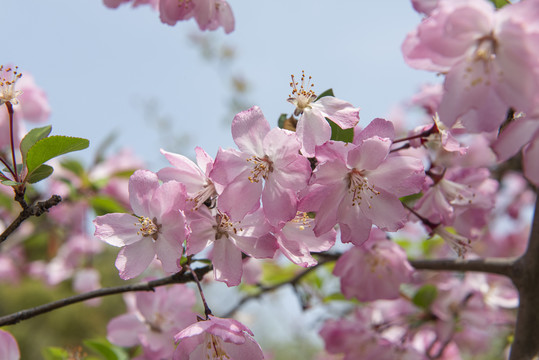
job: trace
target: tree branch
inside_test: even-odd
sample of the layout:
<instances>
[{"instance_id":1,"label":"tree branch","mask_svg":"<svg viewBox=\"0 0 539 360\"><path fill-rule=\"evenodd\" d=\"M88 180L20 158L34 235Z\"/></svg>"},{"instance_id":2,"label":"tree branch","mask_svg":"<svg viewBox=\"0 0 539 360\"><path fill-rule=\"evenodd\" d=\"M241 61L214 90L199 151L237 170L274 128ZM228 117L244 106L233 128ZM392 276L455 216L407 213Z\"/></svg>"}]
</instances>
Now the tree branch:
<instances>
[{"instance_id":1,"label":"tree branch","mask_svg":"<svg viewBox=\"0 0 539 360\"><path fill-rule=\"evenodd\" d=\"M256 294L252 294L244 296L234 307L223 316L224 318L228 318L233 316L245 303L249 301L260 297L264 294L275 290L285 285L289 284L294 286L305 276L320 266L326 263L335 260L329 257L326 259L320 260L317 264L297 274L292 278L288 280L281 282L271 286L265 286L258 284L259 290Z\"/></svg>"},{"instance_id":2,"label":"tree branch","mask_svg":"<svg viewBox=\"0 0 539 360\"><path fill-rule=\"evenodd\" d=\"M511 347L510 360L535 359L539 357L539 343L536 332L539 325L539 236L539 195L536 199L534 218L526 252L515 264L515 271L516 275L513 279L513 282L519 291L519 306L514 337L514 342Z\"/></svg>"},{"instance_id":3,"label":"tree branch","mask_svg":"<svg viewBox=\"0 0 539 360\"><path fill-rule=\"evenodd\" d=\"M444 259L422 260L409 260L410 264L417 270L455 271L462 272L470 271L504 275L513 278L514 276L514 265L518 258L486 258L484 259Z\"/></svg>"},{"instance_id":4,"label":"tree branch","mask_svg":"<svg viewBox=\"0 0 539 360\"><path fill-rule=\"evenodd\" d=\"M21 205L23 208L19 215L0 235L0 243L6 240L10 234L14 232L25 220L32 216L39 217L40 216L54 206L60 203L62 199L59 195L52 195L48 200L44 201L28 206L24 199L24 194L21 199L20 195L16 195L15 198Z\"/></svg>"},{"instance_id":5,"label":"tree branch","mask_svg":"<svg viewBox=\"0 0 539 360\"><path fill-rule=\"evenodd\" d=\"M179 284L194 281L193 273L185 273L185 268L179 272L170 276L146 282L115 287L104 288L76 295L32 308L27 309L8 315L0 317L0 326L16 324L21 321L73 304L95 298L121 293L139 291L153 291L157 287L172 284ZM201 278L213 268L210 265L194 270L198 278Z\"/></svg>"}]
</instances>

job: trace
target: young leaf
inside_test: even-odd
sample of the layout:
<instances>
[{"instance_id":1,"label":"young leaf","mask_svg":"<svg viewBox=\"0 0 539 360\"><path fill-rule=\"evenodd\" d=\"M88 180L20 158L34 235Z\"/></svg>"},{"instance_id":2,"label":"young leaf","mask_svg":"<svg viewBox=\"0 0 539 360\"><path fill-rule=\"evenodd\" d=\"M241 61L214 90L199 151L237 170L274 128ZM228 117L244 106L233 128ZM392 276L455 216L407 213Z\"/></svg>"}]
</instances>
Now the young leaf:
<instances>
[{"instance_id":1,"label":"young leaf","mask_svg":"<svg viewBox=\"0 0 539 360\"><path fill-rule=\"evenodd\" d=\"M71 152L85 149L89 146L89 142L87 139L63 136L50 136L52 137L47 137L40 140L36 143L28 150L26 162L28 174L32 173L38 166L55 157Z\"/></svg>"},{"instance_id":2,"label":"young leaf","mask_svg":"<svg viewBox=\"0 0 539 360\"><path fill-rule=\"evenodd\" d=\"M328 96L334 96L334 93L332 88L329 89L323 92L317 97L315 101L316 101L323 97Z\"/></svg>"},{"instance_id":3,"label":"young leaf","mask_svg":"<svg viewBox=\"0 0 539 360\"><path fill-rule=\"evenodd\" d=\"M419 289L413 297L412 302L417 306L423 309L428 309L433 302L436 298L438 293L436 286L430 284L426 284Z\"/></svg>"},{"instance_id":4,"label":"young leaf","mask_svg":"<svg viewBox=\"0 0 539 360\"><path fill-rule=\"evenodd\" d=\"M26 158L29 149L37 142L42 139L47 137L50 133L53 127L49 125L44 127L39 128L35 128L29 131L22 140L20 144L20 149L22 156L22 161L24 165Z\"/></svg>"},{"instance_id":5,"label":"young leaf","mask_svg":"<svg viewBox=\"0 0 539 360\"><path fill-rule=\"evenodd\" d=\"M26 178L27 182L32 184L40 181L48 177L52 174L54 169L50 166L43 164L37 168L31 173Z\"/></svg>"},{"instance_id":6,"label":"young leaf","mask_svg":"<svg viewBox=\"0 0 539 360\"><path fill-rule=\"evenodd\" d=\"M8 186L14 186L21 185L22 183L10 180L5 180L1 181L2 184Z\"/></svg>"},{"instance_id":7,"label":"young leaf","mask_svg":"<svg viewBox=\"0 0 539 360\"><path fill-rule=\"evenodd\" d=\"M511 3L507 0L491 0L491 1L495 6L497 9L501 8L506 5L510 4Z\"/></svg>"},{"instance_id":8,"label":"young leaf","mask_svg":"<svg viewBox=\"0 0 539 360\"><path fill-rule=\"evenodd\" d=\"M94 340L83 340L84 345L101 355L107 360L128 360L129 358L127 353L121 348L112 344L105 339L98 339Z\"/></svg>"},{"instance_id":9,"label":"young leaf","mask_svg":"<svg viewBox=\"0 0 539 360\"><path fill-rule=\"evenodd\" d=\"M69 358L69 352L66 350L62 348L58 347L49 347L42 350L42 354L44 359L47 360L64 360Z\"/></svg>"},{"instance_id":10,"label":"young leaf","mask_svg":"<svg viewBox=\"0 0 539 360\"><path fill-rule=\"evenodd\" d=\"M354 130L353 128L347 129L343 129L341 128L335 123L328 118L326 118L331 127L331 140L340 141L347 142L345 143L350 143L353 141L354 137Z\"/></svg>"},{"instance_id":11,"label":"young leaf","mask_svg":"<svg viewBox=\"0 0 539 360\"><path fill-rule=\"evenodd\" d=\"M278 127L282 129L283 127L284 129L284 125L287 118L287 114L284 114L284 113L280 115L278 121Z\"/></svg>"}]
</instances>

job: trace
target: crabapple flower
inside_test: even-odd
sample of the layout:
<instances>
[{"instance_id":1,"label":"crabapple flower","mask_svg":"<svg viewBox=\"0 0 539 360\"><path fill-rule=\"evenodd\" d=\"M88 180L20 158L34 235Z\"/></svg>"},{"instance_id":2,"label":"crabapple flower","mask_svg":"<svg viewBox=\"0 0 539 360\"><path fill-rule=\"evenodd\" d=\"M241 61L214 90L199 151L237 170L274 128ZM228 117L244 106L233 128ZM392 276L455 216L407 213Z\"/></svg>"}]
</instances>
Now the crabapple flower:
<instances>
[{"instance_id":1,"label":"crabapple flower","mask_svg":"<svg viewBox=\"0 0 539 360\"><path fill-rule=\"evenodd\" d=\"M236 115L232 123L232 135L240 151L219 149L210 177L216 182L224 186L218 200L219 209L229 215L231 220L236 221L241 220L245 215L259 209L261 197L264 214L270 223L275 226L282 222L289 221L295 217L297 208L297 192L306 187L311 173L311 169L309 161L298 153L301 146L293 132L277 128L271 130L268 123L259 107L255 106Z\"/></svg>"},{"instance_id":2,"label":"crabapple flower","mask_svg":"<svg viewBox=\"0 0 539 360\"><path fill-rule=\"evenodd\" d=\"M21 78L22 74L18 71L18 67L15 67L0 65L0 106L7 102L9 102L14 105L19 103L18 97L22 94L22 90L15 90L15 86L18 80Z\"/></svg>"},{"instance_id":3,"label":"crabapple flower","mask_svg":"<svg viewBox=\"0 0 539 360\"><path fill-rule=\"evenodd\" d=\"M347 129L355 127L359 121L359 108L355 108L349 103L331 96L325 96L319 99L312 88L315 85L310 83L311 77L305 83L305 75L302 71L301 84L296 82L293 75L290 85L293 89L288 101L295 106L294 115L301 116L298 121L296 130L298 138L302 145L302 153L308 157L313 157L315 152L315 147L323 144L331 138L331 128L326 119L327 117L343 129Z\"/></svg>"},{"instance_id":4,"label":"crabapple flower","mask_svg":"<svg viewBox=\"0 0 539 360\"><path fill-rule=\"evenodd\" d=\"M522 115L517 117L505 127L497 139L492 145L500 161L505 161L514 155L524 146L522 153L523 155L523 166L525 175L534 185L539 185L539 166L537 160L539 157L539 114L535 114L528 116Z\"/></svg>"},{"instance_id":5,"label":"crabapple flower","mask_svg":"<svg viewBox=\"0 0 539 360\"><path fill-rule=\"evenodd\" d=\"M379 299L397 299L400 294L400 284L410 282L413 269L407 260L405 251L395 243L387 239L385 233L377 229L373 229L369 238L362 246L355 246L343 254L338 260L334 269L334 274L340 277L341 289L346 298L356 298L360 301L371 301Z\"/></svg>"},{"instance_id":6,"label":"crabapple flower","mask_svg":"<svg viewBox=\"0 0 539 360\"><path fill-rule=\"evenodd\" d=\"M242 252L255 258L272 258L278 246L273 235L269 234L270 226L265 219L261 209L247 216L240 222L234 222L225 214L218 211L215 216L207 207L202 207L198 211L189 214L191 234L187 240L186 255L193 255L200 252L213 243L212 261L215 279L224 282L229 286L236 286L241 282L242 270Z\"/></svg>"},{"instance_id":7,"label":"crabapple flower","mask_svg":"<svg viewBox=\"0 0 539 360\"><path fill-rule=\"evenodd\" d=\"M207 320L198 321L175 335L175 340L179 342L177 349L174 353L173 360L197 360L201 359L214 360L259 360L264 358L262 351L260 347L253 337L253 333L243 324L233 319L223 319L210 315Z\"/></svg>"},{"instance_id":8,"label":"crabapple flower","mask_svg":"<svg viewBox=\"0 0 539 360\"><path fill-rule=\"evenodd\" d=\"M441 121L450 127L460 119L469 132L493 131L504 121L508 109L512 107L521 111L527 111L533 108L539 88L538 34L539 28L527 24L534 24L539 12L539 1L522 1L502 8L496 11L492 3L484 0L440 0L437 6L415 31L410 32L401 47L407 64L415 68L446 73L444 85L445 92L438 110Z\"/></svg>"},{"instance_id":9,"label":"crabapple flower","mask_svg":"<svg viewBox=\"0 0 539 360\"><path fill-rule=\"evenodd\" d=\"M221 0L160 0L159 5L160 18L162 22L170 25L174 25L179 21L186 20L194 17L201 31L202 30L215 30L222 26L224 30L227 34L233 31L235 26L235 20L231 9L227 1Z\"/></svg>"},{"instance_id":10,"label":"crabapple flower","mask_svg":"<svg viewBox=\"0 0 539 360\"><path fill-rule=\"evenodd\" d=\"M333 228L327 233L316 236L313 231L314 219L310 218L305 212L298 212L295 218L288 222L279 230L274 233L281 252L291 261L299 266L308 267L316 265L317 261L311 256L311 252L320 252L329 250L335 244L336 238L336 232Z\"/></svg>"},{"instance_id":11,"label":"crabapple flower","mask_svg":"<svg viewBox=\"0 0 539 360\"><path fill-rule=\"evenodd\" d=\"M20 360L20 352L17 343L15 339L11 334L6 331L0 329L0 359L7 360Z\"/></svg>"},{"instance_id":12,"label":"crabapple flower","mask_svg":"<svg viewBox=\"0 0 539 360\"><path fill-rule=\"evenodd\" d=\"M314 232L318 236L329 231L336 223L340 225L342 242L352 242L358 246L368 239L373 224L385 231L396 231L404 225L406 213L399 197L419 192L424 182L424 172L422 162L416 158L390 154L391 139L374 136L365 138L362 134L370 135L376 132L387 133L394 127L391 123L382 119L376 119L358 135L358 144L345 144L331 141L317 148L317 158L324 159L313 172L309 187L304 191L298 207L300 211L316 212Z\"/></svg>"},{"instance_id":13,"label":"crabapple flower","mask_svg":"<svg viewBox=\"0 0 539 360\"><path fill-rule=\"evenodd\" d=\"M187 234L184 215L181 210L185 209L186 203L185 186L175 181L170 181L160 185L157 175L149 171L143 170L138 170L131 177L129 183L130 204L135 214L116 213L99 216L93 221L96 227L95 236L113 246L122 247L116 261L116 266L120 271L120 278L125 279L131 279L141 274L149 265L156 255L161 262L165 271L169 273L177 272L180 268L177 262L182 257L183 243Z\"/></svg>"},{"instance_id":14,"label":"crabapple flower","mask_svg":"<svg viewBox=\"0 0 539 360\"><path fill-rule=\"evenodd\" d=\"M124 298L128 304L128 313L114 318L110 321L107 327L107 337L110 342L119 346L130 347L141 344L145 354L144 360L153 359L157 360L164 359L170 359L175 349L173 337L178 332L196 321L195 314L190 310L196 303L194 291L181 283L167 288L163 287L157 287L154 292L142 292L126 294Z\"/></svg>"},{"instance_id":15,"label":"crabapple flower","mask_svg":"<svg viewBox=\"0 0 539 360\"><path fill-rule=\"evenodd\" d=\"M198 166L184 156L168 152L161 150L161 152L167 159L173 167L168 167L160 170L157 174L160 180L164 181L175 180L185 185L187 194L189 198L188 200L193 202L193 210L197 210L200 206L209 201L211 203L215 201L219 193L222 192L222 186L216 184L208 177L213 167L213 160L200 146L195 149Z\"/></svg>"}]
</instances>

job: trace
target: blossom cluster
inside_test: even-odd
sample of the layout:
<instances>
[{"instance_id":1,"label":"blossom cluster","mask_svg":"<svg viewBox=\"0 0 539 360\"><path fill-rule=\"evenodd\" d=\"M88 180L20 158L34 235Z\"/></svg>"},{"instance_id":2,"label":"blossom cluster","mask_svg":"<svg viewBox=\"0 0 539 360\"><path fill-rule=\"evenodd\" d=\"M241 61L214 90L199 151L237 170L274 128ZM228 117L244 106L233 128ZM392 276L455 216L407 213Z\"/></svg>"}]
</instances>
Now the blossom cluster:
<instances>
[{"instance_id":1,"label":"blossom cluster","mask_svg":"<svg viewBox=\"0 0 539 360\"><path fill-rule=\"evenodd\" d=\"M233 31L235 26L235 20L230 6L226 0L103 0L104 5L110 8L116 8L125 3L132 3L133 8L143 5L148 5L159 11L160 19L163 23L170 25L174 25L179 21L187 20L194 18L199 26L200 30L215 30L222 27L227 34Z\"/></svg>"}]
</instances>

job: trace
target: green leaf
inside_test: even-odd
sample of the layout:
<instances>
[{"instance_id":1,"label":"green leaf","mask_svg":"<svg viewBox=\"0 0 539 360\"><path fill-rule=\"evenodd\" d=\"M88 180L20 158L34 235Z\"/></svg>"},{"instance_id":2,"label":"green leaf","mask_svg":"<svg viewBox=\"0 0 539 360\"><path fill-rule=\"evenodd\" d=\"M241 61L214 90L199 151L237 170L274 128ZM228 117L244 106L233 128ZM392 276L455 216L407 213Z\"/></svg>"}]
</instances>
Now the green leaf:
<instances>
[{"instance_id":1,"label":"green leaf","mask_svg":"<svg viewBox=\"0 0 539 360\"><path fill-rule=\"evenodd\" d=\"M10 180L5 180L1 181L2 184L8 186L14 186L21 185L22 183Z\"/></svg>"},{"instance_id":2,"label":"green leaf","mask_svg":"<svg viewBox=\"0 0 539 360\"><path fill-rule=\"evenodd\" d=\"M82 164L78 161L74 159L66 159L61 162L61 166L66 169L70 171L76 175L80 177L84 174L84 168Z\"/></svg>"},{"instance_id":3,"label":"green leaf","mask_svg":"<svg viewBox=\"0 0 539 360\"><path fill-rule=\"evenodd\" d=\"M84 340L83 342L85 346L99 354L103 356L107 360L129 360L128 354L121 348L112 344L105 339L97 339L93 340Z\"/></svg>"},{"instance_id":4,"label":"green leaf","mask_svg":"<svg viewBox=\"0 0 539 360\"><path fill-rule=\"evenodd\" d=\"M431 284L426 284L419 289L416 293L412 299L412 302L417 306L423 309L427 310L437 297L437 287Z\"/></svg>"},{"instance_id":5,"label":"green leaf","mask_svg":"<svg viewBox=\"0 0 539 360\"><path fill-rule=\"evenodd\" d=\"M333 96L334 98L334 93L332 88L329 89L323 92L317 97L315 101L316 101L323 97L328 96Z\"/></svg>"},{"instance_id":6,"label":"green leaf","mask_svg":"<svg viewBox=\"0 0 539 360\"><path fill-rule=\"evenodd\" d=\"M279 116L278 123L278 127L282 129L284 128L285 121L286 121L288 117L287 114L282 114Z\"/></svg>"},{"instance_id":7,"label":"green leaf","mask_svg":"<svg viewBox=\"0 0 539 360\"><path fill-rule=\"evenodd\" d=\"M85 149L89 146L89 142L87 139L63 136L50 136L52 137L47 137L40 140L31 147L28 151L26 162L28 173L29 174L42 164L51 159L58 156L71 152Z\"/></svg>"},{"instance_id":8,"label":"green leaf","mask_svg":"<svg viewBox=\"0 0 539 360\"><path fill-rule=\"evenodd\" d=\"M39 128L35 128L29 131L22 140L20 144L20 149L22 156L22 160L23 164L25 163L27 154L30 148L37 142L42 139L47 137L50 133L53 127L49 125L44 127Z\"/></svg>"},{"instance_id":9,"label":"green leaf","mask_svg":"<svg viewBox=\"0 0 539 360\"><path fill-rule=\"evenodd\" d=\"M506 5L510 4L511 3L507 0L491 0L491 1L495 6L495 7L499 9Z\"/></svg>"},{"instance_id":10,"label":"green leaf","mask_svg":"<svg viewBox=\"0 0 539 360\"><path fill-rule=\"evenodd\" d=\"M48 177L52 174L54 169L51 166L43 164L36 169L30 174L27 177L27 182L32 184L40 181L43 180Z\"/></svg>"},{"instance_id":11,"label":"green leaf","mask_svg":"<svg viewBox=\"0 0 539 360\"><path fill-rule=\"evenodd\" d=\"M69 352L65 349L58 347L49 347L42 350L42 354L44 359L47 360L67 360L69 357Z\"/></svg>"},{"instance_id":12,"label":"green leaf","mask_svg":"<svg viewBox=\"0 0 539 360\"><path fill-rule=\"evenodd\" d=\"M90 203L95 212L97 216L101 216L110 213L123 213L127 210L113 198L106 196L98 196L91 198Z\"/></svg>"},{"instance_id":13,"label":"green leaf","mask_svg":"<svg viewBox=\"0 0 539 360\"><path fill-rule=\"evenodd\" d=\"M326 118L331 127L331 140L340 141L347 142L345 143L350 143L353 141L354 135L354 130L353 128L347 129L343 129L341 128L335 123L328 118Z\"/></svg>"}]
</instances>

